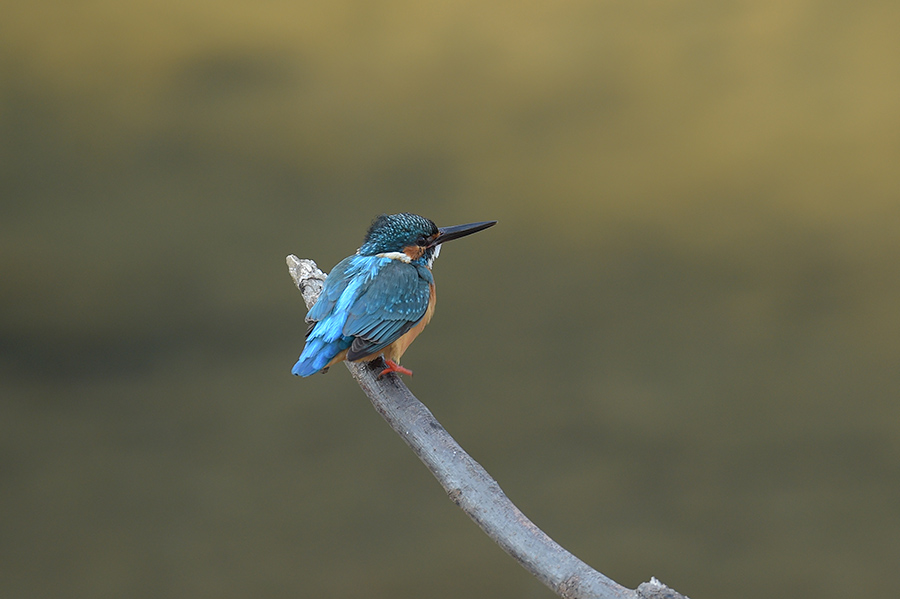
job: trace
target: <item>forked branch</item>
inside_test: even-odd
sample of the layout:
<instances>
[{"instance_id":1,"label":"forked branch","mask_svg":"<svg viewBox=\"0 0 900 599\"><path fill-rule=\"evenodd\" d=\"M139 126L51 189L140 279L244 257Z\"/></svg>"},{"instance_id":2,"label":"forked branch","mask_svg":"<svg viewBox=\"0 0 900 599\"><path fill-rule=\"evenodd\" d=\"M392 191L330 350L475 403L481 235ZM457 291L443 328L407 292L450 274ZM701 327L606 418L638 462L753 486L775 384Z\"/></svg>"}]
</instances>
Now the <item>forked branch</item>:
<instances>
[{"instance_id":1,"label":"forked branch","mask_svg":"<svg viewBox=\"0 0 900 599\"><path fill-rule=\"evenodd\" d=\"M622 586L587 565L554 541L527 518L507 497L493 478L473 459L468 455L396 375L376 379L377 371L362 363L346 363L352 375L380 414L410 447L439 481L452 501L458 506L491 538L530 572L561 597L575 599L688 599L653 578L634 590ZM311 260L300 260L292 255L287 257L288 268L308 307L313 305L321 290L326 275Z\"/></svg>"}]
</instances>

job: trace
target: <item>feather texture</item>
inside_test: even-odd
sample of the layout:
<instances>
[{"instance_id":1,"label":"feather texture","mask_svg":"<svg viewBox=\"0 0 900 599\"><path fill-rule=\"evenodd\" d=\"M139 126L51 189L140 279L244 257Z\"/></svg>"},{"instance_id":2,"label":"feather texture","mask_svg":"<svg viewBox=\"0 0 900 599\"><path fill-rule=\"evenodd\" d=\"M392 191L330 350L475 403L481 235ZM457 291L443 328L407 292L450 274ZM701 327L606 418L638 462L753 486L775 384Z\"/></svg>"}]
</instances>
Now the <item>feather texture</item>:
<instances>
[{"instance_id":1,"label":"feather texture","mask_svg":"<svg viewBox=\"0 0 900 599\"><path fill-rule=\"evenodd\" d=\"M327 277L319 299L307 315L307 319L312 325L307 335L306 345L292 371L295 375L308 376L329 365L345 351L347 359L353 361L373 357L413 328L428 312L432 294L433 276L426 266L381 256L366 256L357 254L342 260Z\"/></svg>"}]
</instances>

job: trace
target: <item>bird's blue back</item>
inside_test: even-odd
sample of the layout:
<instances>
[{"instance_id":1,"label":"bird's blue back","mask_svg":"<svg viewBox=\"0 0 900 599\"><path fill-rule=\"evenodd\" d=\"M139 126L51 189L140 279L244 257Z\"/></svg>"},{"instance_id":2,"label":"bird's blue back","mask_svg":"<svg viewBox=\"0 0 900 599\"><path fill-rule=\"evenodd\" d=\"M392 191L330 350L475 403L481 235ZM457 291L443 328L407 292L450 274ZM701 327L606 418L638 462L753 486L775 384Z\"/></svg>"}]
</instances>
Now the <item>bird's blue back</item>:
<instances>
[{"instance_id":1,"label":"bird's blue back","mask_svg":"<svg viewBox=\"0 0 900 599\"><path fill-rule=\"evenodd\" d=\"M305 320L313 324L307 334L306 344L292 371L295 375L308 376L319 371L344 350L348 350L347 359L353 361L377 353L395 341L421 320L427 309L434 277L424 264L394 259L388 257L356 254L339 262L327 277L321 294Z\"/></svg>"}]
</instances>

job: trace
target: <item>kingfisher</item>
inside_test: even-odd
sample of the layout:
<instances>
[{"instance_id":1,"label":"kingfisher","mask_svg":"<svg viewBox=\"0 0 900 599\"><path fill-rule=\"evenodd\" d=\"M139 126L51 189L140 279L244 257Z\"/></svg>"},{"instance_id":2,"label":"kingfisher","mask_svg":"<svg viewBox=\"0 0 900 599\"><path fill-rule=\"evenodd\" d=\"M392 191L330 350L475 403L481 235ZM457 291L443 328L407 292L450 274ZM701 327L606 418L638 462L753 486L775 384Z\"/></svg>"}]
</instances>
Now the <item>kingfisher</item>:
<instances>
[{"instance_id":1,"label":"kingfisher","mask_svg":"<svg viewBox=\"0 0 900 599\"><path fill-rule=\"evenodd\" d=\"M355 254L340 261L326 278L322 291L306 318L308 325L305 346L292 370L292 374L305 377L321 371L326 372L329 367L344 360L352 362L371 361L383 356L385 366L377 378L392 372L412 375L411 371L399 365L400 358L433 317L436 299L434 279L431 270L444 242L460 238L493 226L498 221L486 221L440 228L427 218L409 213L376 216L367 232L362 245Z\"/></svg>"}]
</instances>

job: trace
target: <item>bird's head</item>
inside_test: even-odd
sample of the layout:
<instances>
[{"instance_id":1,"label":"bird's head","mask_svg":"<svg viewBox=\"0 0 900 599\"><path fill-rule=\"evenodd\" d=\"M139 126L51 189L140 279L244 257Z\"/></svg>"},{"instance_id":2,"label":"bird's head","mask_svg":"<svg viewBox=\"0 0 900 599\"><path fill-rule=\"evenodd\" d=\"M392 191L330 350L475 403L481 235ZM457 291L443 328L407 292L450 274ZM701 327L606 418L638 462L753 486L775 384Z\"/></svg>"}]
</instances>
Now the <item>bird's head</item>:
<instances>
[{"instance_id":1,"label":"bird's head","mask_svg":"<svg viewBox=\"0 0 900 599\"><path fill-rule=\"evenodd\" d=\"M494 225L497 221L488 221L450 227L438 228L434 222L424 217L409 213L387 215L380 215L373 221L358 252L361 255L370 256L381 255L410 262L421 262L430 267L440 251L441 244L482 230Z\"/></svg>"}]
</instances>

